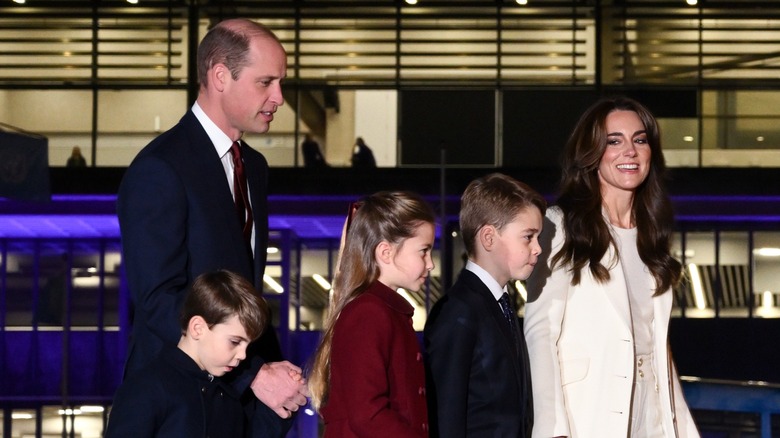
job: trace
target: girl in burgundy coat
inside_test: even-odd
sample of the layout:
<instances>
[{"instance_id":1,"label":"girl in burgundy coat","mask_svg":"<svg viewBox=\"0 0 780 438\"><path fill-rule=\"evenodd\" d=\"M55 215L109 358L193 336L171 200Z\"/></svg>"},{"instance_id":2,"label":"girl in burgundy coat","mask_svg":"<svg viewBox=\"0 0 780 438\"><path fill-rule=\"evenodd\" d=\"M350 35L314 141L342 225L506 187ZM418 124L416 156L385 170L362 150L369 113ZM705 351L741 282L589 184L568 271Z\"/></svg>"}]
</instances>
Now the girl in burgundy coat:
<instances>
[{"instance_id":1,"label":"girl in burgundy coat","mask_svg":"<svg viewBox=\"0 0 780 438\"><path fill-rule=\"evenodd\" d=\"M413 307L397 293L397 289L418 290L434 267L431 256L435 233L433 211L419 196L406 192L379 192L353 206L345 228L343 247L335 277L330 315L321 343L316 352L309 380L313 404L319 409L325 424L324 437L428 437L428 425L423 364L418 342L412 325Z\"/></svg>"}]
</instances>

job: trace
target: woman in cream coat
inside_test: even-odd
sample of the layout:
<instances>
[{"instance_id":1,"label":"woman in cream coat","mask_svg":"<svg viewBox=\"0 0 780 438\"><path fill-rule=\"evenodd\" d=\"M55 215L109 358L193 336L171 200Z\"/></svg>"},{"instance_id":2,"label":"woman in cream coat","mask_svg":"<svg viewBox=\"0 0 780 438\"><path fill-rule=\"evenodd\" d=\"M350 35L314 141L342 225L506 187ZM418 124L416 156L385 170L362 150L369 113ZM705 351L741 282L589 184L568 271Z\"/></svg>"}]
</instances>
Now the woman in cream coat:
<instances>
[{"instance_id":1,"label":"woman in cream coat","mask_svg":"<svg viewBox=\"0 0 780 438\"><path fill-rule=\"evenodd\" d=\"M601 99L584 113L568 141L564 155L561 194L557 206L548 210L540 241L544 250L538 266L528 281L529 302L526 308L524 325L531 363L534 409L533 438L566 436L576 438L643 437L699 437L685 400L668 349L668 327L672 304L672 286L680 279L681 265L669 253L673 221L671 203L661 183L665 169L656 119L640 104L627 98Z\"/></svg>"}]
</instances>

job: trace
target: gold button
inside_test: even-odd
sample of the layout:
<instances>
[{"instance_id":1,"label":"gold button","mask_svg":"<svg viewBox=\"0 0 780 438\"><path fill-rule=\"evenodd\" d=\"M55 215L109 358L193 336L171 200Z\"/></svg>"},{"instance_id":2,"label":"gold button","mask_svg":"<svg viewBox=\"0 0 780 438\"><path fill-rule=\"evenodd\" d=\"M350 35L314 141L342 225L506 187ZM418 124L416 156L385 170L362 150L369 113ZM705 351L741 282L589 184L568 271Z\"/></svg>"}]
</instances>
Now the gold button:
<instances>
[{"instance_id":1,"label":"gold button","mask_svg":"<svg viewBox=\"0 0 780 438\"><path fill-rule=\"evenodd\" d=\"M638 362L638 366L640 366L640 368L643 364L643 359L641 358L639 358Z\"/></svg>"},{"instance_id":2,"label":"gold button","mask_svg":"<svg viewBox=\"0 0 780 438\"><path fill-rule=\"evenodd\" d=\"M640 369L639 374L640 378L643 378L644 376L643 370L642 372Z\"/></svg>"}]
</instances>

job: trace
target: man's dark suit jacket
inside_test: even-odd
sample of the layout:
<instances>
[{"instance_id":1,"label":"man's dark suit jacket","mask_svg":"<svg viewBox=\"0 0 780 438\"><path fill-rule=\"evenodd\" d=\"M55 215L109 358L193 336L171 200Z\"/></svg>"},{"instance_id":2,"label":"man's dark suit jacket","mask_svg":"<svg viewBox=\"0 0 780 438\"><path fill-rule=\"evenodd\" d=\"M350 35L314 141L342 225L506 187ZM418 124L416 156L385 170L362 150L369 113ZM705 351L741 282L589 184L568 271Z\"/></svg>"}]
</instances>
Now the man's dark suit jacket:
<instances>
[{"instance_id":1,"label":"man's dark suit jacket","mask_svg":"<svg viewBox=\"0 0 780 438\"><path fill-rule=\"evenodd\" d=\"M427 394L432 437L452 438L463 437L485 438L492 437L530 437L533 418L530 372L527 351L519 323L515 325L519 346L515 347L511 331L499 305L487 286L473 273L464 269L455 284L434 306L427 320L424 335Z\"/></svg>"},{"instance_id":2,"label":"man's dark suit jacket","mask_svg":"<svg viewBox=\"0 0 780 438\"><path fill-rule=\"evenodd\" d=\"M178 124L155 139L141 151L128 168L119 189L117 208L121 231L125 271L134 306L132 334L125 371L126 376L136 372L158 355L164 344L176 346L181 335L179 315L186 291L199 274L225 268L251 280L258 291L262 291L262 277L265 268L268 233L267 200L267 162L262 154L241 143L255 226L254 259L247 252L228 182L221 160L206 132L193 113L189 110ZM264 361L279 361L282 357L274 329L269 325L261 338L249 346L246 360L226 377L242 394L247 388Z\"/></svg>"}]
</instances>

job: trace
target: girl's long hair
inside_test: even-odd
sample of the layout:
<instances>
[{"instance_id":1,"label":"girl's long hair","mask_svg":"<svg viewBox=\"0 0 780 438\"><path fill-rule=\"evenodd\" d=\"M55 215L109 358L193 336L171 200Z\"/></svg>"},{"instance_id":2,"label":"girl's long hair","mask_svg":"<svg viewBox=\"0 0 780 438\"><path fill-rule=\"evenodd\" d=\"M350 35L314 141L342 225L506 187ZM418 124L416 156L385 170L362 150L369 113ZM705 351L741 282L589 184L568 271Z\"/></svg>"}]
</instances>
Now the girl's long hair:
<instances>
[{"instance_id":1,"label":"girl's long hair","mask_svg":"<svg viewBox=\"0 0 780 438\"><path fill-rule=\"evenodd\" d=\"M341 312L347 304L362 294L380 276L379 268L375 258L375 250L380 242L385 241L395 244L413 236L420 225L435 222L435 216L429 205L418 195L408 192L379 192L365 198L351 207L342 238L342 246L334 277L329 316L326 322L323 337L315 353L308 380L313 405L317 410L327 402L330 378L330 356L335 324Z\"/></svg>"},{"instance_id":2,"label":"girl's long hair","mask_svg":"<svg viewBox=\"0 0 780 438\"><path fill-rule=\"evenodd\" d=\"M572 286L580 283L582 270L586 267L597 281L604 283L610 279L609 269L600 262L611 246L617 251L617 247L602 213L602 199L598 168L607 145L606 118L613 111L631 111L636 113L644 125L651 150L650 169L647 178L635 191L632 209L632 215L638 231L637 243L639 256L653 275L656 285L655 295L662 294L677 283L681 276L681 264L670 255L670 246L673 223L673 208L664 186L666 169L660 143L659 127L653 115L640 103L626 97L602 98L588 109L580 118L566 145L562 162L561 192L558 203L564 214L565 241L561 249L553 258L553 264L562 263L572 272Z\"/></svg>"}]
</instances>

